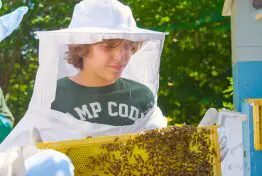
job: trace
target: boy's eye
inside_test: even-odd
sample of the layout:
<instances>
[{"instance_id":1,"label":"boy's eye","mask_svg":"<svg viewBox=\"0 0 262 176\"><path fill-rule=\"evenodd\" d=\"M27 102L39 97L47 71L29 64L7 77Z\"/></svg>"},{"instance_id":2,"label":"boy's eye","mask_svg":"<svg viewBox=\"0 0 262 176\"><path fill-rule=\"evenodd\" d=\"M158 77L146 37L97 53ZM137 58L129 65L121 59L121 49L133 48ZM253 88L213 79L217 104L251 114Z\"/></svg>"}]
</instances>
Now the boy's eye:
<instances>
[{"instance_id":1,"label":"boy's eye","mask_svg":"<svg viewBox=\"0 0 262 176\"><path fill-rule=\"evenodd\" d=\"M130 41L126 44L126 49L128 49L133 52L134 49L138 47L138 43Z\"/></svg>"},{"instance_id":2,"label":"boy's eye","mask_svg":"<svg viewBox=\"0 0 262 176\"><path fill-rule=\"evenodd\" d=\"M135 47L136 48L138 44L135 42L124 40L117 40L111 39L113 40L106 40L98 44L102 47L101 48L105 50L105 51L109 51L113 49L121 47L122 48L127 51L131 51L132 53L132 49L133 51Z\"/></svg>"},{"instance_id":3,"label":"boy's eye","mask_svg":"<svg viewBox=\"0 0 262 176\"><path fill-rule=\"evenodd\" d=\"M131 49L132 44L129 42L125 42L123 46L124 46L125 49Z\"/></svg>"},{"instance_id":4,"label":"boy's eye","mask_svg":"<svg viewBox=\"0 0 262 176\"><path fill-rule=\"evenodd\" d=\"M100 48L105 51L107 52L112 50L112 48L111 47L107 47L107 46L100 45Z\"/></svg>"},{"instance_id":5,"label":"boy's eye","mask_svg":"<svg viewBox=\"0 0 262 176\"><path fill-rule=\"evenodd\" d=\"M127 49L132 50L137 47L138 47L138 44L136 42L128 41L127 42L126 41L124 45L125 49Z\"/></svg>"}]
</instances>

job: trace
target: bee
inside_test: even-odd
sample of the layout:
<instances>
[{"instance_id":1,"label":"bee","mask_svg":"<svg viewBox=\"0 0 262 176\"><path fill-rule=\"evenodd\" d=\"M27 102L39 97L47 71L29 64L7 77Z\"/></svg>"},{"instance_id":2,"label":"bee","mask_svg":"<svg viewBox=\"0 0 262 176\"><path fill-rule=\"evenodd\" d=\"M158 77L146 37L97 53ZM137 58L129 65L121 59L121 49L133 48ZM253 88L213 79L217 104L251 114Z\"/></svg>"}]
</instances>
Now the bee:
<instances>
[{"instance_id":1,"label":"bee","mask_svg":"<svg viewBox=\"0 0 262 176\"><path fill-rule=\"evenodd\" d=\"M114 139L114 143L115 142L119 141L119 137L117 137Z\"/></svg>"}]
</instances>

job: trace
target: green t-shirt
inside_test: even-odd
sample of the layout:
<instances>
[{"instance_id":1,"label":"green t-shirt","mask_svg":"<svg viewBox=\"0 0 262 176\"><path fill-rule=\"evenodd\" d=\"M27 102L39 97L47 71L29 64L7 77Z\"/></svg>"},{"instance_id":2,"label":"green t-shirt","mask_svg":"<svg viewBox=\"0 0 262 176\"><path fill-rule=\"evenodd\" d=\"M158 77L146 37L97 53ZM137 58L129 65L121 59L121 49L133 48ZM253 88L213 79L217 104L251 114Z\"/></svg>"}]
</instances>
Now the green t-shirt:
<instances>
[{"instance_id":1,"label":"green t-shirt","mask_svg":"<svg viewBox=\"0 0 262 176\"><path fill-rule=\"evenodd\" d=\"M154 103L154 97L150 89L142 84L127 79L121 78L114 83L110 85L102 87L88 87L80 85L74 82L67 77L58 80L57 85L56 96L54 101L51 106L52 109L57 110L70 115L80 120L88 121L92 123L105 124L116 126L132 125L136 120L144 117L149 110L153 107Z\"/></svg>"}]
</instances>

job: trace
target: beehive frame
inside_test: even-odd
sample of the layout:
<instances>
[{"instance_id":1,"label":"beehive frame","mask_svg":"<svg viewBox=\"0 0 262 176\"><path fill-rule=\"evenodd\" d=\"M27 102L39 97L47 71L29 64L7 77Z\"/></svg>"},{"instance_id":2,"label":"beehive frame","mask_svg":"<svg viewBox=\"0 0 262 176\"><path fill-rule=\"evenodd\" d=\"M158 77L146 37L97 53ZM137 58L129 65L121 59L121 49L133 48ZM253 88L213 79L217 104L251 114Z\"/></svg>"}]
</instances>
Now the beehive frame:
<instances>
[{"instance_id":1,"label":"beehive frame","mask_svg":"<svg viewBox=\"0 0 262 176\"><path fill-rule=\"evenodd\" d=\"M220 159L217 130L217 126L212 126L208 128L198 128L190 126L185 126L181 127L171 127L163 129L150 130L150 131L135 134L89 138L78 140L44 143L40 143L36 146L40 148L48 149L54 149L64 153L70 157L75 167L75 176L89 175L93 176L110 175L162 175L167 175L186 176L192 175L192 172L200 176L221 176ZM168 135L175 133L180 130L187 134L183 141L188 141L192 138L197 139L192 143L185 143L180 146L179 142L174 142ZM196 155L200 150L206 152L205 157L201 159L201 155ZM152 154L152 150L157 152L159 156ZM182 133L178 133L176 137L180 138ZM171 140L171 142L165 142L166 139ZM140 142L145 138L147 138L144 142ZM177 150L172 153L171 149ZM171 146L177 144L174 148ZM183 150L188 151L183 153ZM202 146L206 146L206 151L204 147ZM184 147L189 145L190 147Z\"/></svg>"},{"instance_id":2,"label":"beehive frame","mask_svg":"<svg viewBox=\"0 0 262 176\"><path fill-rule=\"evenodd\" d=\"M262 150L262 99L249 99L248 102L250 102L252 104L253 108L253 123L254 141L254 148L257 150Z\"/></svg>"}]
</instances>

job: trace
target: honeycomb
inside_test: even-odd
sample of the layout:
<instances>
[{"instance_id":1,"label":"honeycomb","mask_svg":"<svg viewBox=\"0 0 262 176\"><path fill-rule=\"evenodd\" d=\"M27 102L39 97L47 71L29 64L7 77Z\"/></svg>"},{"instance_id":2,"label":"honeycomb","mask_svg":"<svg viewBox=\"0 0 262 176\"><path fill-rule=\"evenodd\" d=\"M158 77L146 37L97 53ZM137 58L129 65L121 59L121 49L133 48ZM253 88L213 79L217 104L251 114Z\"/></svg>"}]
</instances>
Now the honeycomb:
<instances>
[{"instance_id":1,"label":"honeycomb","mask_svg":"<svg viewBox=\"0 0 262 176\"><path fill-rule=\"evenodd\" d=\"M105 176L109 175L114 176L220 176L221 174L219 149L217 131L217 126L211 126L207 128L197 128L193 126L185 126L180 127L174 126L165 128L146 131L135 134L131 134L116 136L109 136L89 138L77 140L41 143L37 144L38 147L44 149L54 149L64 153L70 157L75 167L75 176Z\"/></svg>"}]
</instances>

